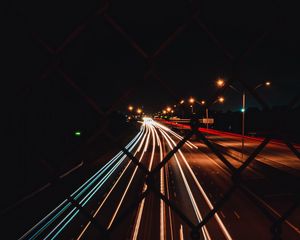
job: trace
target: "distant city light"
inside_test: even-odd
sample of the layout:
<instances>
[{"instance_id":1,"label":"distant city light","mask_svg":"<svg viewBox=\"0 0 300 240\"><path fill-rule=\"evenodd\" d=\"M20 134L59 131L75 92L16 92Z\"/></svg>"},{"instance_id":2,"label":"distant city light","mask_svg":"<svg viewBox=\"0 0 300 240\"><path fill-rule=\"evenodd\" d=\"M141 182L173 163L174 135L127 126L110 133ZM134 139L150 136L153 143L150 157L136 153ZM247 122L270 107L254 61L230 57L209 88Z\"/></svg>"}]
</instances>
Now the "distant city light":
<instances>
[{"instance_id":1,"label":"distant city light","mask_svg":"<svg viewBox=\"0 0 300 240\"><path fill-rule=\"evenodd\" d=\"M241 108L241 112L245 112L245 109L243 108Z\"/></svg>"}]
</instances>

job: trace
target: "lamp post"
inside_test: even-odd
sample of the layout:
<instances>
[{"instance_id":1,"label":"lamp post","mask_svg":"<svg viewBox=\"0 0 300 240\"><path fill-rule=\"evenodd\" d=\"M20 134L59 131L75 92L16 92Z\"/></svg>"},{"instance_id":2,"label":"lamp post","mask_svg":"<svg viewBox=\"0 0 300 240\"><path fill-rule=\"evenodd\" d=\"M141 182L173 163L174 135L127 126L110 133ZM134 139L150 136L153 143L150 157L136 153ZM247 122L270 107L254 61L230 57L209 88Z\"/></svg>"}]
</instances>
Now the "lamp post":
<instances>
[{"instance_id":1,"label":"lamp post","mask_svg":"<svg viewBox=\"0 0 300 240\"><path fill-rule=\"evenodd\" d=\"M131 113L133 111L133 107L134 106L130 105L129 104L128 109Z\"/></svg>"},{"instance_id":2,"label":"lamp post","mask_svg":"<svg viewBox=\"0 0 300 240\"><path fill-rule=\"evenodd\" d=\"M196 103L202 106L203 106L207 103L206 102L205 100L201 100L200 102L195 99L196 98L191 97L189 100L189 101L191 104ZM208 124L209 126L208 120L209 116L208 112L208 108L206 105L205 109L206 123L206 127L208 130ZM220 96L221 97L217 97L219 98L211 104L214 104L217 102L222 103L225 101L224 97ZM193 112L193 107L192 109L192 114ZM192 104L191 107L193 106Z\"/></svg>"},{"instance_id":3,"label":"lamp post","mask_svg":"<svg viewBox=\"0 0 300 240\"><path fill-rule=\"evenodd\" d=\"M191 98L190 96L189 101L191 104L191 110L192 114L194 114L193 107L193 103L194 105L195 100L192 96Z\"/></svg>"},{"instance_id":4,"label":"lamp post","mask_svg":"<svg viewBox=\"0 0 300 240\"><path fill-rule=\"evenodd\" d=\"M208 120L209 116L208 113L208 109L209 108L205 107L205 111L206 121L206 127L208 130ZM200 104L203 106L206 104L205 100L201 100Z\"/></svg>"},{"instance_id":5,"label":"lamp post","mask_svg":"<svg viewBox=\"0 0 300 240\"><path fill-rule=\"evenodd\" d=\"M243 161L244 152L244 148L245 130L245 121L246 103L246 97L245 90L242 91L242 92L233 86L229 84L228 86L232 89L239 93L240 94L242 94L242 110L241 108L242 116L242 141L241 139L242 145L242 155L241 157ZM265 86L269 87L271 84L272 83L268 81L266 82L261 83L254 87L254 91L255 90L263 86ZM216 81L216 85L220 88L224 87L225 86L225 82L223 79L219 79Z\"/></svg>"},{"instance_id":6,"label":"lamp post","mask_svg":"<svg viewBox=\"0 0 300 240\"><path fill-rule=\"evenodd\" d=\"M205 110L206 120L206 127L208 130L208 116L209 118L208 113L208 109L206 106ZM203 106L204 106L206 102L204 101L206 100L201 100L200 104Z\"/></svg>"},{"instance_id":7,"label":"lamp post","mask_svg":"<svg viewBox=\"0 0 300 240\"><path fill-rule=\"evenodd\" d=\"M243 91L242 96L242 159L243 161L244 149L244 143L245 127L245 102L246 100L245 91Z\"/></svg>"}]
</instances>

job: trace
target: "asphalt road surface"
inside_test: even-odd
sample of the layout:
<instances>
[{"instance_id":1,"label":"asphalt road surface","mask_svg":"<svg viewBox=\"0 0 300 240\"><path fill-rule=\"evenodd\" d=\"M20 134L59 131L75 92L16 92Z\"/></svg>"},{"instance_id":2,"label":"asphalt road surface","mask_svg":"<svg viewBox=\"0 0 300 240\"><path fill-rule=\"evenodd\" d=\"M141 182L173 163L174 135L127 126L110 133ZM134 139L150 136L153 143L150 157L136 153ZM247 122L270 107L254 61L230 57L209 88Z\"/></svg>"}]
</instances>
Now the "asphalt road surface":
<instances>
[{"instance_id":1,"label":"asphalt road surface","mask_svg":"<svg viewBox=\"0 0 300 240\"><path fill-rule=\"evenodd\" d=\"M270 228L272 223L249 197L257 198L280 215L280 211L272 207L251 188L242 190L237 188L233 190L233 184L230 173L225 166L215 155L210 153L205 145L195 141L188 141L164 164L160 164L168 154L182 140L182 136L160 123L146 117L142 123L140 131L125 148L132 154L131 159L122 151L112 158L93 175L81 184L72 194L65 197L58 206L47 214L28 230L22 234L19 239L105 239L108 232L110 239L181 239L192 239L192 235L199 233L201 239L239 239L244 240L251 239L263 240L272 238ZM234 154L239 154L239 150L233 148L240 142L236 139L210 136L220 148L224 147L232 151L232 157L227 157L234 166L241 165L241 159ZM272 171L268 168L262 168L258 171L255 167L251 166L245 170L246 180L250 181L255 189L255 183L261 187ZM283 239L300 239L299 225L296 220L284 222L282 235ZM266 164L275 167L284 165L292 174L297 174L297 163L290 165L288 160L277 165L277 157L270 150L263 154L262 159L267 159ZM233 191L229 198L224 202L216 213L207 218L218 202L226 195L228 191ZM193 227L202 223L203 219L208 219L205 225L200 228L198 232L192 232ZM254 147L246 143L246 149L248 152ZM284 157L286 152L279 150L279 154ZM153 173L149 178L148 171Z\"/></svg>"}]
</instances>

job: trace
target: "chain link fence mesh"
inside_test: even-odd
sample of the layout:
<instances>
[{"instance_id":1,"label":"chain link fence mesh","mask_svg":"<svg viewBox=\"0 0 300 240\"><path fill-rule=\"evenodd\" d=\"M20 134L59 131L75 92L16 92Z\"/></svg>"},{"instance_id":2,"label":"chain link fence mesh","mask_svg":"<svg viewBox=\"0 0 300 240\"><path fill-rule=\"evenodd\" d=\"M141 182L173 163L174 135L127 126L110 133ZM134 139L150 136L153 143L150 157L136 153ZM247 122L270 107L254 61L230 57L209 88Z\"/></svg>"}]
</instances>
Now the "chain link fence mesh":
<instances>
[{"instance_id":1,"label":"chain link fence mesh","mask_svg":"<svg viewBox=\"0 0 300 240\"><path fill-rule=\"evenodd\" d=\"M115 137L109 126L110 114L119 109L124 107L124 103L132 96L138 95L144 83L154 83L175 102L179 102L181 98L176 89L160 74L163 63L160 62L162 55L176 44L185 34L190 38L189 27L193 27L193 31L200 31L211 42L209 48L225 57L229 71L225 87L217 91L207 102L207 107L211 107L217 98L228 90L231 84L240 84L241 88L253 97L261 107L267 110L270 109L270 105L252 86L253 84L245 80L243 64L253 54L255 59L255 51L261 51L261 46L267 44L269 39L273 37L286 26L284 9L276 0L268 6L270 11L263 14L270 15L271 21L268 20L266 28L253 37L249 37L249 42L245 48L238 52L232 52L226 48L221 37L214 33L214 27L205 23L205 9L200 1L183 1L179 3L174 3L177 7L182 5L186 6L186 13L184 17L178 17L175 28L173 23L171 30L167 28L164 38L157 40L158 44L150 50L145 48L137 39L138 30L123 23L124 14L114 10L115 5L121 4L125 11L132 7L139 11L140 4L132 3L123 3L112 1L100 1L88 11L83 19L76 18L76 24L70 22L67 12L62 12L65 16L67 24L73 26L71 31L57 34L66 36L55 43L50 43L43 37L51 26L44 26L43 33L36 30L33 21L39 21L30 17L25 10L24 4L12 3L8 10L16 23L23 26L17 30L15 37L26 35L26 40L17 47L22 48L27 48L27 43L30 47L27 53L29 59L31 50L38 53L37 57L45 67L37 73L30 72L29 77L25 74L23 87L17 93L19 98L28 104L32 103L30 99L36 92L40 92L36 97L41 97L46 86L54 89L62 87L72 89L77 97L67 96L71 99L76 99L79 107L92 109L95 113L94 117L100 124L93 123L95 126L80 149L83 154L89 152L88 147L100 136L110 140L112 144L121 149L143 174L147 188L133 204L124 212L120 215L108 230L104 227L75 199L70 196L67 201L78 209L81 215L88 219L103 239L109 239L112 231L125 221L126 217L134 211L145 198L151 194L160 199L168 206L189 226L191 239L200 239L201 230L230 199L239 190L270 220L270 239L282 239L282 226L288 218L299 206L299 188L293 197L293 202L281 216L276 216L248 187L243 177L244 172L255 159L266 147L271 140L273 136L280 137L293 154L300 160L300 153L286 135L284 127L288 122L288 118L281 118L282 122L276 124L268 133L263 141L253 150L239 167L235 167L207 136L198 130L200 126L198 120L191 118L190 129L174 149L167 154L161 162L151 170L147 169L128 149L124 148L119 140L124 136ZM222 162L231 176L232 182L226 194L215 203L213 209L205 215L200 223L196 224L172 201L162 194L155 183L161 169L165 167L183 145L193 137L206 146L212 154ZM90 87L80 83L80 79L72 69L81 63L72 63L68 65L67 59L82 55L81 49L77 52L78 44L88 45L91 38L96 37L91 42L97 41L96 31L101 33L102 29L112 40L109 51L102 53L106 56L112 54L111 58L118 56L122 65L122 54L117 45L122 45L127 55L132 55L134 67L128 70L132 74L139 75L138 81L131 81L129 85L124 80L124 90L118 94L108 108L104 109L99 105L99 101L89 94ZM59 167L48 162L47 157L40 158L39 164L45 168L52 184L59 185L62 192L66 191L61 183ZM300 95L292 97L286 108L287 113L298 105ZM173 2L166 6L162 4L163 11L171 10ZM105 68L105 64L101 61L94 64ZM89 71L91 67L84 65L84 71ZM91 52L90 61L96 60ZM107 91L103 82L103 88L98 91ZM47 113L47 108L50 104L45 103L44 107ZM65 99L58 99L58 104ZM149 30L151 36L155 31ZM47 85L55 80L55 84ZM168 17L168 12L163 13ZM87 34L90 38L84 38ZM91 94L95 97L95 91ZM54 7L59 9L59 5ZM106 81L102 79L98 81Z\"/></svg>"}]
</instances>

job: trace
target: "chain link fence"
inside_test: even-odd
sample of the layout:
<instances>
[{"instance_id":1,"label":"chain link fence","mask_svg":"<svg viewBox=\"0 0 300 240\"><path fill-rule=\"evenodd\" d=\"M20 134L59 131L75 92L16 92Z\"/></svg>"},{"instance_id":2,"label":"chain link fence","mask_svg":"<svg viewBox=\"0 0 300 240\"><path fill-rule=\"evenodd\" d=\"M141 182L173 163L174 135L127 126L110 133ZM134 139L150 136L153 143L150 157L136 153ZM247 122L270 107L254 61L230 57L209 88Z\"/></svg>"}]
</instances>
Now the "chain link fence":
<instances>
[{"instance_id":1,"label":"chain link fence","mask_svg":"<svg viewBox=\"0 0 300 240\"><path fill-rule=\"evenodd\" d=\"M236 168L218 148L202 132L198 130L200 126L196 118L191 118L190 129L176 147L166 155L160 164L150 171L127 149L123 147L119 140L124 136L116 137L109 128L110 114L123 107L125 102L140 91L141 82L154 82L167 95L175 102L179 102L181 98L176 89L165 80L160 73L161 65L159 61L164 51L173 47L177 40L185 35L191 25L206 36L215 50L225 57L230 70L225 87L217 91L207 102L207 107L211 107L215 100L227 90L231 84L239 83L242 89L252 96L262 108L269 110L270 106L243 76L243 68L245 60L251 56L256 51L260 51L262 45L268 44L269 39L275 36L290 22L285 22L285 9L276 1L269 3L270 11L264 14L273 16L266 29L255 36L249 43L245 49L237 53L233 53L223 45L222 37L216 35L213 28L204 22L205 10L201 1L182 1L187 10L185 17L180 17L172 31L167 30L168 34L164 39L160 39L158 46L151 51L147 51L136 39L134 30L128 31L125 24L121 24L117 12L111 11L118 4L124 7L124 12L134 3L120 3L112 1L101 1L96 4L91 4L93 9L86 13L84 19L77 19L78 25L70 31L60 44L52 44L46 41L38 31L34 28L33 19L23 11L24 4L12 3L9 10L15 21L23 26L18 34L25 34L34 44L38 50L41 61L47 65L42 71L29 78L25 77L23 87L18 93L19 99L28 99L35 91L42 92L47 81L57 79L73 90L82 101L80 108L90 108L97 114L93 115L101 123L93 128L85 142L81 147L82 156L89 151L88 147L100 136L110 140L112 144L119 147L145 176L145 181L147 188L131 206L128 210L118 217L109 230L104 227L72 197L68 197L69 203L76 207L83 216L88 219L95 228L99 230L102 239L110 239L110 234L143 200L152 192L168 206L190 227L191 239L200 239L200 231L226 203L235 192L239 190L252 201L257 208L268 218L271 224L270 233L270 239L282 239L282 226L288 218L299 206L299 183L292 183L298 189L293 197L293 202L281 216L277 216L265 206L261 200L253 195L244 180L243 173L272 139L273 136L280 137L293 154L300 160L300 153L286 135L284 127L287 123L288 118L281 118L268 133L265 138L247 158L240 167ZM155 179L161 170L181 147L193 136L208 147L211 153L215 155L226 167L231 176L232 184L225 195L216 202L213 208L203 219L200 223L194 224L177 205L160 192L155 183ZM67 69L73 69L65 61L66 56L76 56L76 42L87 34L93 35L94 30L101 32L103 28L109 28L118 38L117 44L126 44L126 50L144 64L136 72L139 76L139 80L130 84L118 95L107 109L103 109L95 98L91 97L78 83L78 78L72 76ZM41 163L36 163L46 168L52 184L59 185L62 192L66 191L61 184L60 172L52 164L43 159ZM286 107L287 114L298 105L300 94L292 97ZM107 54L114 50L119 51L117 47L111 45ZM98 91L107 91L104 82L103 88ZM18 47L26 48L26 42ZM85 39L83 43L88 45L89 41ZM171 3L167 3L168 8L172 8ZM68 13L64 13L68 23ZM58 84L53 87L59 87L62 85ZM133 67L130 72L136 71ZM167 12L163 13L168 16ZM55 8L59 8L58 4Z\"/></svg>"}]
</instances>

